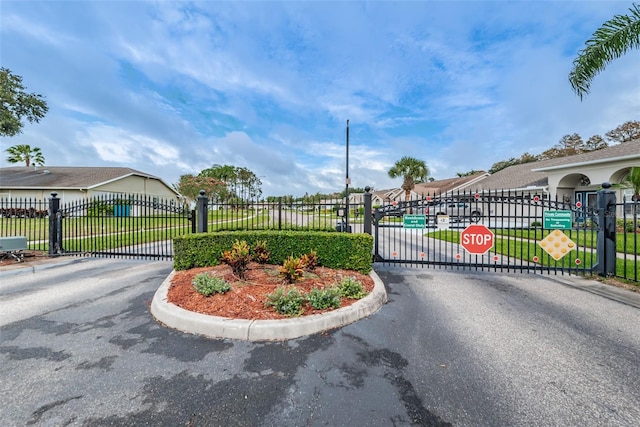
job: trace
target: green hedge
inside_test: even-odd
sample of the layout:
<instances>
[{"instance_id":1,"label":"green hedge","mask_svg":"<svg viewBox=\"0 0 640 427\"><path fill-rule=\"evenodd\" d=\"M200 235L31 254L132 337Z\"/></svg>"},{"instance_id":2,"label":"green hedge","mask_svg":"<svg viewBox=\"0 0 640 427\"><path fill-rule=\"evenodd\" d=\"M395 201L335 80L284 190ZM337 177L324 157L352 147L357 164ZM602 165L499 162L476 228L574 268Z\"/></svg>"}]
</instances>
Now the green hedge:
<instances>
[{"instance_id":1,"label":"green hedge","mask_svg":"<svg viewBox=\"0 0 640 427\"><path fill-rule=\"evenodd\" d=\"M354 270L367 274L372 270L372 260L373 238L367 234L359 234L311 231L281 231L262 230L258 231L229 231L193 234L175 237L173 241L174 257L174 267L177 271L197 267L219 265L222 252L230 249L235 240L246 241L252 249L256 242L263 240L267 242L267 247L271 254L269 263L276 264L282 264L289 255L300 256L313 250L317 252L319 264L326 267Z\"/></svg>"}]
</instances>

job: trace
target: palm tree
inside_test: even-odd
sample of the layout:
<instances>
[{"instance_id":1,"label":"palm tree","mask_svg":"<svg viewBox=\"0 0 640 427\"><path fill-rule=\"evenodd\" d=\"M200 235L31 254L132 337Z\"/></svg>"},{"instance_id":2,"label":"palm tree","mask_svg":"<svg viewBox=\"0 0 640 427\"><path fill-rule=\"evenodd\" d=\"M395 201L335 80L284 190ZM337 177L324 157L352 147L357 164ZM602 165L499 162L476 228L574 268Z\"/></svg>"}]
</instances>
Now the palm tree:
<instances>
[{"instance_id":1,"label":"palm tree","mask_svg":"<svg viewBox=\"0 0 640 427\"><path fill-rule=\"evenodd\" d=\"M411 191L415 186L415 184L426 180L429 172L425 162L414 158L405 156L395 163L393 167L387 172L391 178L403 177L403 183L401 187L405 192L405 200L409 201Z\"/></svg>"},{"instance_id":2,"label":"palm tree","mask_svg":"<svg viewBox=\"0 0 640 427\"><path fill-rule=\"evenodd\" d=\"M25 162L25 166L29 167L32 163L37 166L41 166L44 165L45 160L40 148L36 147L32 148L28 145L24 144L14 146L10 147L5 151L9 153L7 160L10 163L18 163Z\"/></svg>"},{"instance_id":3,"label":"palm tree","mask_svg":"<svg viewBox=\"0 0 640 427\"><path fill-rule=\"evenodd\" d=\"M630 11L630 15L617 15L602 25L586 43L586 47L579 52L577 57L573 62L573 68L569 75L569 80L573 89L582 99L584 95L589 93L590 84L595 75L602 71L609 62L620 57L633 48L640 48L640 6L633 2Z\"/></svg>"},{"instance_id":4,"label":"palm tree","mask_svg":"<svg viewBox=\"0 0 640 427\"><path fill-rule=\"evenodd\" d=\"M632 167L629 173L624 180L623 183L626 186L632 188L634 193L633 198L634 201L640 201L640 167Z\"/></svg>"}]
</instances>

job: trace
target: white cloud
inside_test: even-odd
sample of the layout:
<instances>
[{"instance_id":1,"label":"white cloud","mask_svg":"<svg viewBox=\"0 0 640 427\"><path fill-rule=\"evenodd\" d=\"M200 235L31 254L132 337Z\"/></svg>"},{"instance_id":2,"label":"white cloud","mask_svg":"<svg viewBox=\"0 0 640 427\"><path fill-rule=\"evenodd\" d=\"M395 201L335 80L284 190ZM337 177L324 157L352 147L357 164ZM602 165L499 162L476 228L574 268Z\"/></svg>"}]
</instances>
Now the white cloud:
<instances>
[{"instance_id":1,"label":"white cloud","mask_svg":"<svg viewBox=\"0 0 640 427\"><path fill-rule=\"evenodd\" d=\"M640 58L632 53L615 61L593 80L592 92L582 103L566 82L573 57L604 19L627 11L629 4L618 2L334 2L256 2L252 3L216 2L31 2L5 2L0 20L3 65L22 75L28 88L46 95L51 110L41 123L27 125L23 134L1 144L27 143L41 147L50 165L127 165L175 182L182 173L196 173L217 163L248 167L264 179L266 194L293 194L338 191L344 187L345 163L344 127L347 119L351 121L350 174L354 186L390 187L399 183L387 177L387 170L400 156L409 155L426 161L434 178L447 178L472 169L487 169L497 161L548 148L566 134L577 132L584 138L610 130L626 120L640 119Z\"/></svg>"}]
</instances>

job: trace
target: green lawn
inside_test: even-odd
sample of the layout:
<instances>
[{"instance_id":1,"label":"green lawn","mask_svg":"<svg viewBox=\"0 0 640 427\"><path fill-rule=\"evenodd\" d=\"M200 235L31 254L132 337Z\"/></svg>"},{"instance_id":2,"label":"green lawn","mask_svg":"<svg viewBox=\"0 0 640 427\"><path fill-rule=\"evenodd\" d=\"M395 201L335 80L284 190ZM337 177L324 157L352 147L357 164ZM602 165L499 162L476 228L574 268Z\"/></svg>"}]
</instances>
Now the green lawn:
<instances>
[{"instance_id":1,"label":"green lawn","mask_svg":"<svg viewBox=\"0 0 640 427\"><path fill-rule=\"evenodd\" d=\"M640 255L640 235L633 233L622 233L618 232L616 235L616 248L618 252L630 254L636 254ZM549 234L549 230L537 229L497 229L492 231L497 235L510 236L528 240L541 240ZM575 242L578 246L582 246L590 248L595 248L597 243L597 232L590 230L564 230L565 234Z\"/></svg>"},{"instance_id":2,"label":"green lawn","mask_svg":"<svg viewBox=\"0 0 640 427\"><path fill-rule=\"evenodd\" d=\"M537 264L544 267L556 267L569 268L590 269L596 261L596 257L591 248L578 244L578 250L573 251L562 259L557 261L550 256L538 245L536 241L521 240L524 235L517 235L517 232L512 236L517 238L501 238L500 236L512 235L509 233L495 233L502 230L492 230L496 235L494 246L491 250L491 253L512 257ZM457 244L460 244L460 232L451 230L440 230L426 233L425 236ZM622 277L633 278L635 273L635 263L627 261L625 267L625 260L618 258L616 264L616 275ZM538 230L532 230L531 239L535 236L540 239L544 238L548 233L543 233L541 229L536 235L532 233ZM576 259L581 263L578 267L575 263ZM506 231L522 231L520 230L503 230ZM534 261L535 256L538 260Z\"/></svg>"}]
</instances>

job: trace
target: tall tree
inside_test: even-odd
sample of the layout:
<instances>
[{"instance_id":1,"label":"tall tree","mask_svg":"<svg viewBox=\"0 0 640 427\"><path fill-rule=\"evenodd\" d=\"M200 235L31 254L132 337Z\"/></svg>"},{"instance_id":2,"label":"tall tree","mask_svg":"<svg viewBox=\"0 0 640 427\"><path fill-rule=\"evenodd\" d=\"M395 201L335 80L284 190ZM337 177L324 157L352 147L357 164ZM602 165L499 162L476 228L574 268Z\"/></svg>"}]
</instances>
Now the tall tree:
<instances>
[{"instance_id":1,"label":"tall tree","mask_svg":"<svg viewBox=\"0 0 640 427\"><path fill-rule=\"evenodd\" d=\"M606 133L605 136L609 141L616 143L624 143L633 140L640 139L640 121L628 121L614 129Z\"/></svg>"},{"instance_id":2,"label":"tall tree","mask_svg":"<svg viewBox=\"0 0 640 427\"><path fill-rule=\"evenodd\" d=\"M215 164L211 167L200 172L199 176L214 178L225 183L226 187L221 189L217 197L221 199L227 199L231 197L238 197L244 199L253 199L260 196L262 193L261 187L262 183L258 176L246 167L238 167L230 165L223 165Z\"/></svg>"},{"instance_id":3,"label":"tall tree","mask_svg":"<svg viewBox=\"0 0 640 427\"><path fill-rule=\"evenodd\" d=\"M552 148L545 151L538 157L541 159L549 159L574 155L586 152L584 141L582 139L577 133L563 136L559 142L554 146Z\"/></svg>"},{"instance_id":4,"label":"tall tree","mask_svg":"<svg viewBox=\"0 0 640 427\"><path fill-rule=\"evenodd\" d=\"M602 136L598 135L592 135L585 143L585 150L588 151L593 151L601 149L608 147L608 143L604 140Z\"/></svg>"},{"instance_id":5,"label":"tall tree","mask_svg":"<svg viewBox=\"0 0 640 427\"><path fill-rule=\"evenodd\" d=\"M7 159L8 163L20 163L24 162L27 167L31 165L40 166L44 165L45 160L40 148L36 147L33 148L29 145L21 144L10 147L5 150L9 155Z\"/></svg>"},{"instance_id":6,"label":"tall tree","mask_svg":"<svg viewBox=\"0 0 640 427\"><path fill-rule=\"evenodd\" d=\"M519 158L511 158L507 160L494 163L488 172L491 174L493 174L501 170L514 165L528 163L536 161L540 159L540 156L536 156L529 153L525 153Z\"/></svg>"},{"instance_id":7,"label":"tall tree","mask_svg":"<svg viewBox=\"0 0 640 427\"><path fill-rule=\"evenodd\" d=\"M623 185L629 186L629 187L633 188L634 193L633 200L640 201L640 167L632 167L629 173L623 181Z\"/></svg>"},{"instance_id":8,"label":"tall tree","mask_svg":"<svg viewBox=\"0 0 640 427\"><path fill-rule=\"evenodd\" d=\"M25 119L31 123L40 121L48 111L48 107L42 95L34 93L27 93L26 88L22 83L22 77L14 74L8 69L4 67L0 69L0 98L1 102L0 111L0 136L14 136L22 132L24 124L23 120Z\"/></svg>"},{"instance_id":9,"label":"tall tree","mask_svg":"<svg viewBox=\"0 0 640 427\"><path fill-rule=\"evenodd\" d=\"M405 156L398 160L388 172L388 175L392 178L403 177L403 183L401 187L405 192L405 199L407 202L410 198L410 192L415 188L415 184L425 181L428 177L429 172L425 162L414 158Z\"/></svg>"},{"instance_id":10,"label":"tall tree","mask_svg":"<svg viewBox=\"0 0 640 427\"><path fill-rule=\"evenodd\" d=\"M213 197L217 195L221 188L225 188L225 183L215 178L199 176L195 176L188 174L181 176L179 182L173 185L174 189L191 201L195 201L199 194L200 190L204 190L206 195L209 197Z\"/></svg>"},{"instance_id":11,"label":"tall tree","mask_svg":"<svg viewBox=\"0 0 640 427\"><path fill-rule=\"evenodd\" d=\"M464 172L457 172L456 175L458 177L466 177L474 175L484 171L474 170L470 170L472 171Z\"/></svg>"},{"instance_id":12,"label":"tall tree","mask_svg":"<svg viewBox=\"0 0 640 427\"><path fill-rule=\"evenodd\" d=\"M608 63L622 56L632 49L640 48L640 6L633 2L629 15L617 15L603 24L586 43L586 47L579 52L573 63L573 67L569 75L569 81L573 89L580 98L589 93L591 82L594 77L605 68Z\"/></svg>"}]
</instances>

